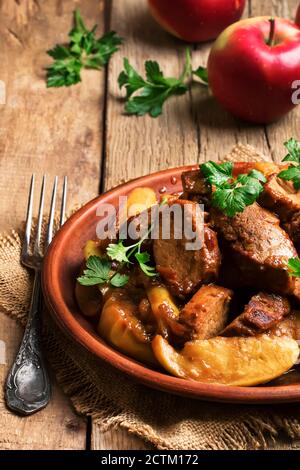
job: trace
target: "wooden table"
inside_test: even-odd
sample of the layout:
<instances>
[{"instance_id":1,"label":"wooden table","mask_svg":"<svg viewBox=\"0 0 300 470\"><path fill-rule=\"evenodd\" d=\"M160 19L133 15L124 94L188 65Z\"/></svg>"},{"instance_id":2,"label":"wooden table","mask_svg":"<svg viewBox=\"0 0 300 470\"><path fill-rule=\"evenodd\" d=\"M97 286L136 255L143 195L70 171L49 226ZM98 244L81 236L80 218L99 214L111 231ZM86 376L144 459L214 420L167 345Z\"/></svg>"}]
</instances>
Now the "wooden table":
<instances>
[{"instance_id":1,"label":"wooden table","mask_svg":"<svg viewBox=\"0 0 300 470\"><path fill-rule=\"evenodd\" d=\"M275 161L281 160L283 153L282 142L293 135L299 138L298 126L300 110L295 111L278 123L265 127L247 125L236 120L221 109L200 85L195 86L184 96L170 100L159 118L125 116L116 79L122 68L122 60L125 55L141 72L145 60L151 58L158 60L164 70L170 75L179 75L183 65L185 44L173 38L159 28L150 17L147 11L146 1L140 0L18 0L4 0L0 2L1 66L0 78L6 85L6 105L0 104L0 199L1 203L0 220L1 233L17 225L24 217L29 180L33 171L39 176L46 172L49 177L69 175L69 207L85 202L99 193L122 181L164 168L210 159L216 160L238 142L250 144L271 155ZM115 431L100 435L96 425L75 415L67 399L55 384L52 401L46 409L28 418L20 418L7 411L1 395L0 402L0 449L114 449L147 448L143 442L124 433ZM43 68L49 63L45 51L55 44L66 41L71 22L73 10L78 7L90 26L97 23L99 33L113 29L126 39L121 51L113 57L106 72L88 71L84 73L82 84L68 88L46 89ZM298 0L249 0L247 15L255 16L263 14L294 18ZM16 323L1 313L0 338L6 342L7 365L0 365L1 384L3 383L20 341L22 332ZM205 64L210 45L193 47L193 65Z\"/></svg>"}]
</instances>

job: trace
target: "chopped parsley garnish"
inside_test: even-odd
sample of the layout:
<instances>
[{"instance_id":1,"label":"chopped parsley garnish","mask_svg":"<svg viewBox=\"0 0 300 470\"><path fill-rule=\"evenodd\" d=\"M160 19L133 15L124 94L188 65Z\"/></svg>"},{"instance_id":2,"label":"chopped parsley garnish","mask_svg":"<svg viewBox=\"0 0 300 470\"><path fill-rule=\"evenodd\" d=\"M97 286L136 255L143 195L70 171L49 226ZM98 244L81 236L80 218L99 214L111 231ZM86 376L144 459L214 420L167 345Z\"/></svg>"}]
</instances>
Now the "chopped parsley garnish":
<instances>
[{"instance_id":1,"label":"chopped parsley garnish","mask_svg":"<svg viewBox=\"0 0 300 470\"><path fill-rule=\"evenodd\" d=\"M281 171L278 175L278 177L284 180L291 181L293 182L293 185L296 190L300 190L300 142L293 138L291 138L286 142L284 144L288 151L288 153L282 161L284 162L287 161L292 163L286 170Z\"/></svg>"},{"instance_id":2,"label":"chopped parsley garnish","mask_svg":"<svg viewBox=\"0 0 300 470\"><path fill-rule=\"evenodd\" d=\"M220 164L210 161L199 166L206 179L214 188L212 195L212 205L218 208L228 216L231 217L238 213L243 211L245 207L251 205L256 201L263 189L262 185L266 180L263 174L256 170L252 170L247 174L241 174L234 178L233 175L233 163L228 162L220 163Z\"/></svg>"},{"instance_id":3,"label":"chopped parsley garnish","mask_svg":"<svg viewBox=\"0 0 300 470\"><path fill-rule=\"evenodd\" d=\"M90 286L102 284L106 283L111 285L115 287L122 287L128 282L129 276L117 272L112 269L112 263L108 259L102 258L98 256L90 256L86 262L86 269L83 271L83 275L77 278L77 281L81 284L86 286Z\"/></svg>"}]
</instances>

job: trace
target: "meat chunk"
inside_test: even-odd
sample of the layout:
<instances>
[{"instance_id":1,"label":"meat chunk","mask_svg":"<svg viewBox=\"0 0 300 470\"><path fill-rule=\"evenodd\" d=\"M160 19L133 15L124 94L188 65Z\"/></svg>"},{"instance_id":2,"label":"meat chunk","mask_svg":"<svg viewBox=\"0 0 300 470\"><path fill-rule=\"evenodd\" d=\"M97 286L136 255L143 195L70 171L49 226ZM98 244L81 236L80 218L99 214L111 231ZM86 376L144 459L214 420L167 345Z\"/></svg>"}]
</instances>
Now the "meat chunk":
<instances>
[{"instance_id":1,"label":"meat chunk","mask_svg":"<svg viewBox=\"0 0 300 470\"><path fill-rule=\"evenodd\" d=\"M183 189L183 198L189 200L204 204L207 208L210 205L211 187L202 174L200 170L193 170L191 171L183 172L181 176Z\"/></svg>"},{"instance_id":2,"label":"meat chunk","mask_svg":"<svg viewBox=\"0 0 300 470\"><path fill-rule=\"evenodd\" d=\"M264 191L260 197L259 202L262 206L274 212L279 216L284 228L288 233L294 242L299 243L300 241L300 191L295 190L292 182L286 181L279 178L276 174L272 174L268 178L264 186Z\"/></svg>"},{"instance_id":3,"label":"meat chunk","mask_svg":"<svg viewBox=\"0 0 300 470\"><path fill-rule=\"evenodd\" d=\"M290 313L290 306L288 301L286 298L276 295L263 293L261 292L251 298L250 302L246 306L244 312L235 319L226 327L222 333L222 336L254 336L260 333L263 333L277 325L282 319Z\"/></svg>"},{"instance_id":4,"label":"meat chunk","mask_svg":"<svg viewBox=\"0 0 300 470\"><path fill-rule=\"evenodd\" d=\"M300 211L294 214L289 221L283 224L284 229L286 230L293 242L299 244L300 242Z\"/></svg>"},{"instance_id":5,"label":"meat chunk","mask_svg":"<svg viewBox=\"0 0 300 470\"><path fill-rule=\"evenodd\" d=\"M233 293L231 290L215 285L212 284L203 286L196 292L192 298L184 307L180 312L179 321L184 327L186 338L186 340L208 339L219 334L227 323L228 319L229 306Z\"/></svg>"},{"instance_id":6,"label":"meat chunk","mask_svg":"<svg viewBox=\"0 0 300 470\"><path fill-rule=\"evenodd\" d=\"M276 213L283 222L290 220L294 213L300 211L300 192L294 189L293 184L280 178L274 173L267 178L267 182L264 185L264 189L260 197L259 202L262 206Z\"/></svg>"},{"instance_id":7,"label":"meat chunk","mask_svg":"<svg viewBox=\"0 0 300 470\"><path fill-rule=\"evenodd\" d=\"M292 242L287 234L279 225L279 221L275 215L255 203L245 208L243 212L238 214L233 217L228 217L217 209L211 210L211 218L213 226L221 236L225 248L239 276L239 280L244 286L255 287L259 289L263 286L265 290L281 294L295 294L299 299L300 295L299 284L299 279L290 277L287 270L287 262L289 258L297 257L297 252Z\"/></svg>"},{"instance_id":8,"label":"meat chunk","mask_svg":"<svg viewBox=\"0 0 300 470\"><path fill-rule=\"evenodd\" d=\"M162 207L161 216L159 222L158 238L154 240L153 247L153 251L157 270L160 274L174 295L182 298L189 294L193 293L202 283L208 283L214 281L217 277L219 270L221 259L216 233L206 224L203 224L203 219L197 217L196 208L197 204L193 202L178 199L176 202L181 209L180 220L176 218L176 225L174 222L174 213L170 212L167 219L167 212L168 206ZM186 235L185 224L192 225L194 240L200 240L200 247L196 249L191 249L188 245L192 241ZM171 230L169 234L163 233L166 226Z\"/></svg>"}]
</instances>

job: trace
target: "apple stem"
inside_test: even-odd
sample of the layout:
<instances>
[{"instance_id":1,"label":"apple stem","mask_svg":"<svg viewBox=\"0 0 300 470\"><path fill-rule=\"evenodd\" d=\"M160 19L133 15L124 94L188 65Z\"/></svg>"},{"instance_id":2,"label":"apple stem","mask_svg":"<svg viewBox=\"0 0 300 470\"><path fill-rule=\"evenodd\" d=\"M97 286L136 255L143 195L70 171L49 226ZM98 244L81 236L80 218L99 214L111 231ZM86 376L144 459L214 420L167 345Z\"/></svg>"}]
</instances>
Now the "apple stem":
<instances>
[{"instance_id":1,"label":"apple stem","mask_svg":"<svg viewBox=\"0 0 300 470\"><path fill-rule=\"evenodd\" d=\"M271 48L274 44L275 34L275 18L270 18L269 21L270 25L270 29L269 36L267 42L267 46L268 44Z\"/></svg>"}]
</instances>

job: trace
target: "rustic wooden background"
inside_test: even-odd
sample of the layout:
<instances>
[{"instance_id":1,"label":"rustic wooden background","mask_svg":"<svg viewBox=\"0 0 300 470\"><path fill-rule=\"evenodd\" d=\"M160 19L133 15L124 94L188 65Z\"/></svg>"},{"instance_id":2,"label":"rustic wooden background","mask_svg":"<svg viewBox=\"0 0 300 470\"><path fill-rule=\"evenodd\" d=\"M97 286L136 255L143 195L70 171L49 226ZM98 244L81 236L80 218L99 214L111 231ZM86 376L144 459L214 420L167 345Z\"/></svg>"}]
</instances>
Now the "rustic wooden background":
<instances>
[{"instance_id":1,"label":"rustic wooden background","mask_svg":"<svg viewBox=\"0 0 300 470\"><path fill-rule=\"evenodd\" d=\"M144 60L151 58L158 60L164 70L171 75L179 74L183 65L185 44L162 31L148 15L146 0L0 0L0 79L6 83L7 103L0 106L0 227L2 232L18 225L24 217L29 180L33 171L39 175L45 172L51 177L69 175L69 207L84 202L121 181L164 168L210 159L216 160L238 142L250 144L271 155L275 161L283 158L282 142L291 136L299 136L299 109L277 123L269 126L253 126L242 123L227 114L207 94L206 89L197 85L184 96L170 100L159 118L123 116L123 104L117 84L117 77L122 68L122 60L125 55L142 72ZM123 432L100 433L95 425L75 415L59 387L55 386L52 400L48 407L41 412L28 418L17 417L6 410L1 390L0 403L0 449L127 449L150 448L141 441ZM114 56L107 69L101 72L86 71L81 84L70 88L46 89L43 68L50 62L44 52L56 43L64 42L71 25L72 11L79 7L89 26L98 23L98 32L113 29L126 39L122 51ZM244 16L277 15L293 19L299 2L295 0L250 0ZM0 382L3 383L20 341L22 333L20 326L0 312L0 339L7 343L7 363L0 366ZM205 64L211 44L193 47L193 65Z\"/></svg>"}]
</instances>

